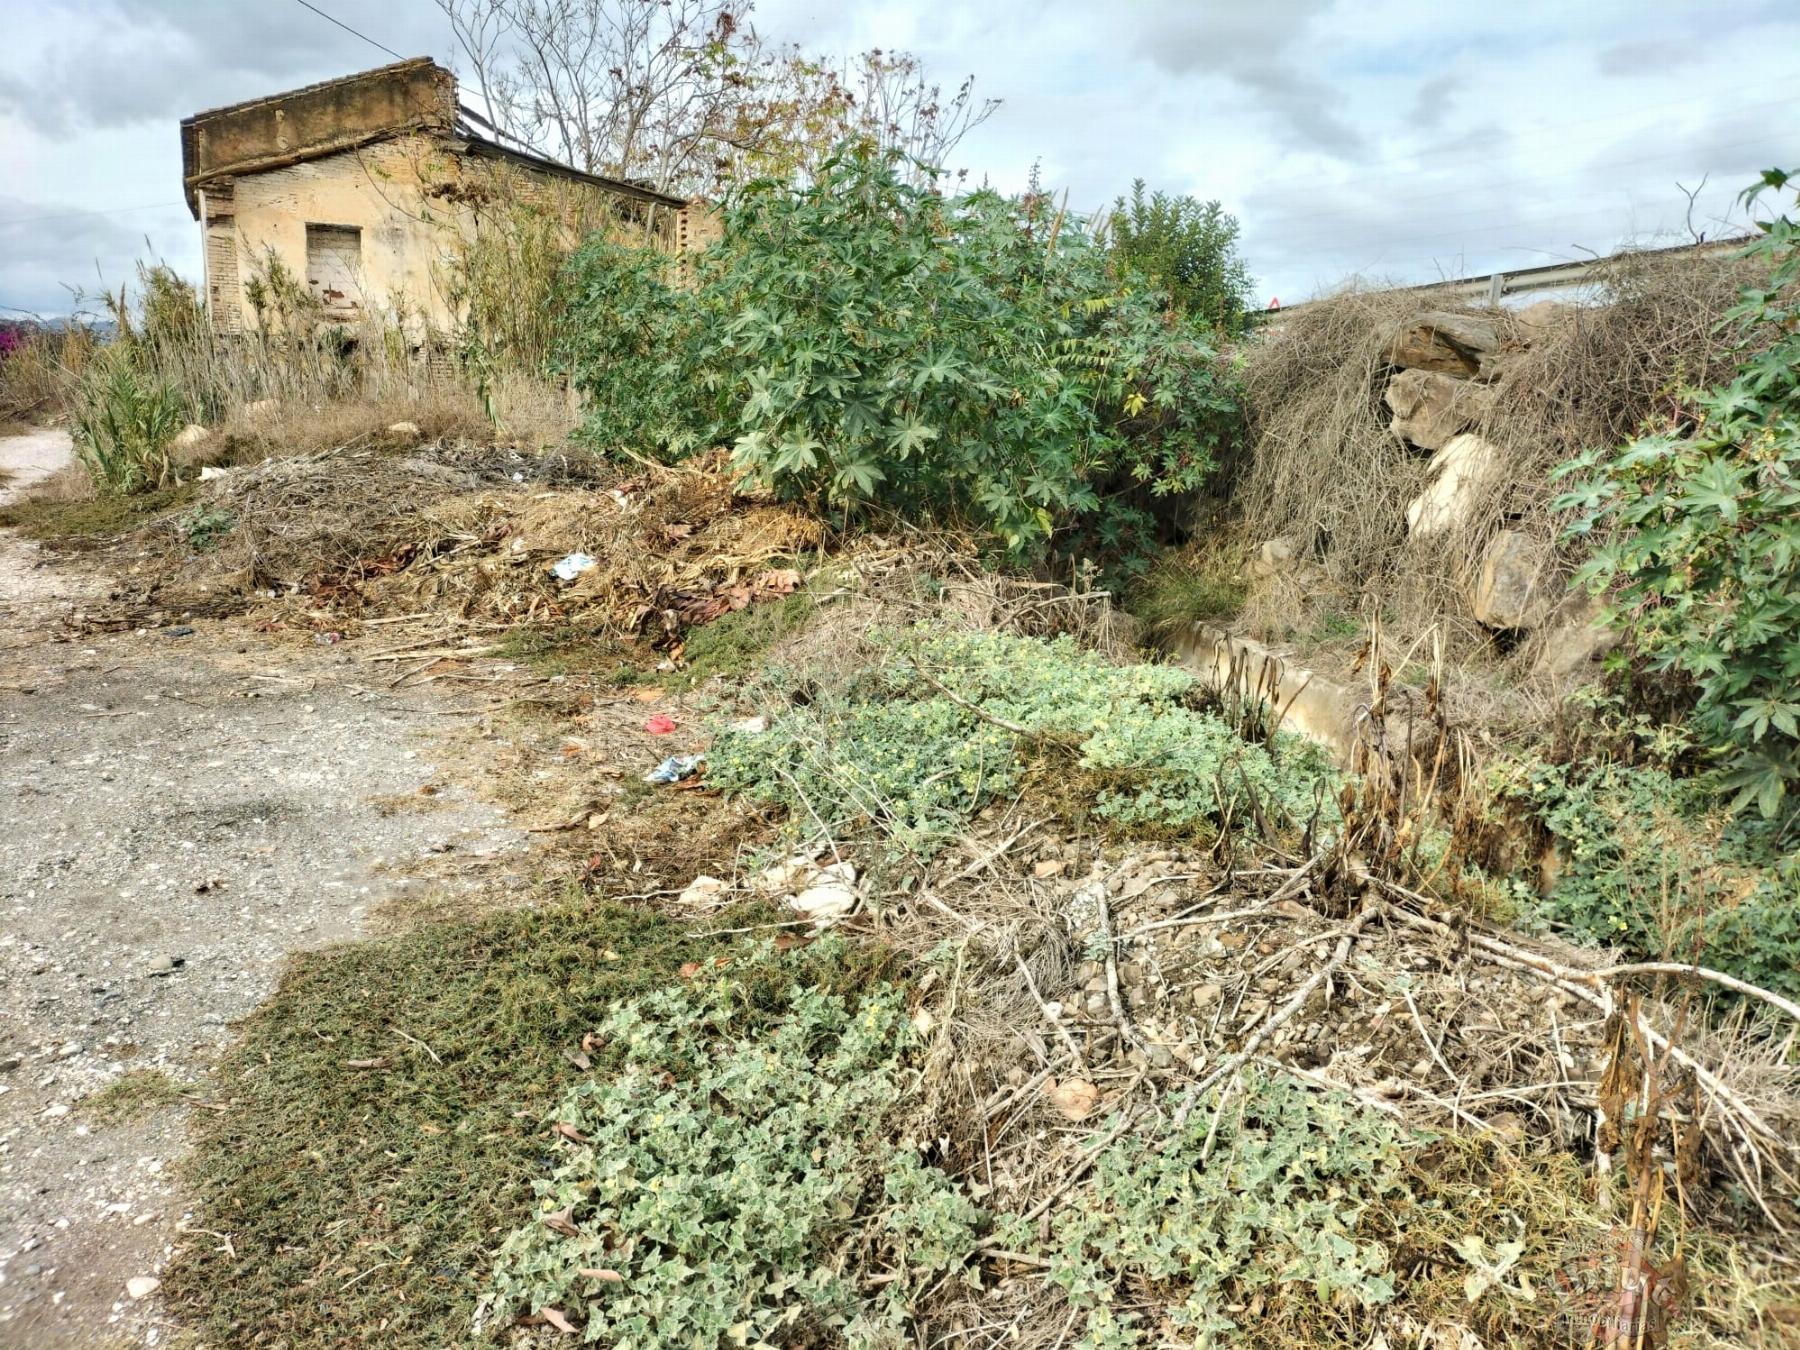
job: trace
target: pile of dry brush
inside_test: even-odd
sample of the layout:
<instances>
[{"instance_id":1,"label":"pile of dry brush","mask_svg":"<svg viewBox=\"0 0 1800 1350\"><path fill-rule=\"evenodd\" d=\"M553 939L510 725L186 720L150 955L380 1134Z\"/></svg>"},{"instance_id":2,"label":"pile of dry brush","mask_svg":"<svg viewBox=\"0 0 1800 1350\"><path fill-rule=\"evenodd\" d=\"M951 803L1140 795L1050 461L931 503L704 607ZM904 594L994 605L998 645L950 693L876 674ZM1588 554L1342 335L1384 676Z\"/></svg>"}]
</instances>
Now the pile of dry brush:
<instances>
[{"instance_id":1,"label":"pile of dry brush","mask_svg":"<svg viewBox=\"0 0 1800 1350\"><path fill-rule=\"evenodd\" d=\"M594 633L675 641L683 630L755 602L791 593L802 581L791 560L825 545L825 528L815 517L742 489L721 455L705 456L671 469L653 465L630 475L581 453L544 454L462 443L396 444L375 436L315 454L293 455L235 468L205 482L193 503L160 519L145 530L159 564L149 589L160 606L214 611L288 601L334 629L363 616L431 614L494 628L580 622Z\"/></svg>"},{"instance_id":2,"label":"pile of dry brush","mask_svg":"<svg viewBox=\"0 0 1800 1350\"><path fill-rule=\"evenodd\" d=\"M1489 639L1468 616L1467 583L1483 547L1503 522L1552 540L1559 534L1550 471L1586 448L1619 444L1650 423L1679 423L1687 413L1682 392L1726 379L1735 363L1721 319L1757 275L1755 266L1727 255L1625 255L1614 260L1595 288L1600 303L1561 306L1529 323L1510 311L1466 310L1499 327L1505 346L1490 408L1471 430L1503 451L1506 473L1461 525L1422 541L1408 540L1406 506L1426 486L1428 458L1392 432L1383 392L1390 374L1389 345L1398 326L1431 303L1407 291L1352 290L1298 310L1250 352L1244 371L1254 451L1237 493L1247 529L1256 540L1287 537L1315 551L1330 594L1307 597L1281 576L1265 579L1251 598L1250 617L1266 630L1320 602L1354 613L1373 601L1402 635L1434 624L1470 643Z\"/></svg>"}]
</instances>

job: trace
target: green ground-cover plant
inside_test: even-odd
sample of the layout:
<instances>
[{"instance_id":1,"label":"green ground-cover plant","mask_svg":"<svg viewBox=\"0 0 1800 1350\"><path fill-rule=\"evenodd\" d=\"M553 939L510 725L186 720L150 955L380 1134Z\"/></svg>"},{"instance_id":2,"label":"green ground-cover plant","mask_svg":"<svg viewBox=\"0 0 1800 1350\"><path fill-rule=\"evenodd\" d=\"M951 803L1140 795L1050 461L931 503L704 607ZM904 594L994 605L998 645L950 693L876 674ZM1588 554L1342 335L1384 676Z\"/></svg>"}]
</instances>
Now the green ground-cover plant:
<instances>
[{"instance_id":1,"label":"green ground-cover plant","mask_svg":"<svg viewBox=\"0 0 1800 1350\"><path fill-rule=\"evenodd\" d=\"M1099 817L1124 825L1178 831L1261 810L1272 820L1302 827L1315 819L1335 823L1337 775L1321 750L1294 737L1280 736L1275 751L1240 740L1228 722L1203 706L1196 677L1173 667L1149 664L1117 665L1062 638L1052 641L993 633L919 632L891 637L888 660L843 691L820 694L777 715L761 734L721 730L709 755L710 782L786 805L803 821L816 812L835 822L873 821L905 852L926 857L959 832L986 802L1017 787L1033 758L1050 752L1069 757L1059 780L1081 783Z\"/></svg>"},{"instance_id":2,"label":"green ground-cover plant","mask_svg":"<svg viewBox=\"0 0 1800 1350\"><path fill-rule=\"evenodd\" d=\"M1399 1200L1406 1190L1405 1155L1425 1141L1398 1123L1342 1098L1310 1090L1285 1077L1249 1076L1238 1094L1221 1102L1207 1097L1173 1132L1128 1134L1100 1154L1092 1176L1057 1213L1049 1235L1050 1276L1084 1318L1081 1346L1104 1350L1166 1343L1166 1327L1178 1328L1182 1343L1210 1346L1244 1329L1239 1321L1251 1300L1297 1286L1324 1307L1366 1309L1389 1302L1395 1295L1394 1252L1367 1234L1366 1211ZM1155 1300L1151 1317L1122 1306L1133 1288L1168 1292ZM1030 1245L1030 1234L1003 1226L1000 1240Z\"/></svg>"},{"instance_id":3,"label":"green ground-cover plant","mask_svg":"<svg viewBox=\"0 0 1800 1350\"><path fill-rule=\"evenodd\" d=\"M173 1305L210 1344L259 1339L309 1346L358 1339L386 1346L466 1345L495 1249L532 1211L534 1182L543 1176L552 1150L541 1121L581 1076L568 1057L623 1002L680 982L684 962L711 960L729 948L644 909L573 900L471 921L441 923L295 958L270 1002L253 1014L208 1096L230 1103L230 1111L203 1113L187 1178L196 1205L190 1237L163 1278ZM871 945L815 956L812 947L786 955L783 962L737 970L744 1026L783 1006L795 982L828 994L851 994L892 975L892 955Z\"/></svg>"},{"instance_id":4,"label":"green ground-cover plant","mask_svg":"<svg viewBox=\"0 0 1800 1350\"><path fill-rule=\"evenodd\" d=\"M1189 195L1175 196L1159 191L1147 194L1144 180L1137 179L1128 198L1118 198L1110 219L1110 251L1119 270L1139 276L1151 287L1167 294L1177 311L1228 334L1241 331L1250 299L1251 278L1237 250L1240 223L1215 200L1203 202Z\"/></svg>"},{"instance_id":5,"label":"green ground-cover plant","mask_svg":"<svg viewBox=\"0 0 1800 1350\"><path fill-rule=\"evenodd\" d=\"M1720 759L1718 781L1733 805L1781 821L1790 839L1800 827L1800 558L1800 219L1785 214L1767 222L1748 252L1768 261L1768 285L1747 292L1731 317L1739 324L1743 355L1732 383L1691 394L1692 424L1644 436L1615 452L1589 452L1558 471L1584 480L1556 504L1578 513L1571 533L1600 540L1579 578L1597 591L1613 591L1612 619L1651 669L1689 683L1695 733ZM1772 170L1745 198L1790 188L1800 179Z\"/></svg>"},{"instance_id":6,"label":"green ground-cover plant","mask_svg":"<svg viewBox=\"0 0 1800 1350\"><path fill-rule=\"evenodd\" d=\"M596 1032L615 1051L605 1069L565 1093L544 1123L563 1132L557 1168L539 1185L536 1212L500 1245L483 1319L553 1309L590 1341L616 1347L802 1343L820 1338L870 1345L881 1328L901 1329L918 1294L945 1273L965 1271L986 1220L965 1195L899 1134L916 1045L902 986L880 982L849 998L792 982L761 1007L747 1000L742 971L783 965L785 959L767 943L737 952L727 966L618 1006ZM810 959L829 964L847 955L840 941L828 938ZM892 1271L877 1294L864 1291L864 1277Z\"/></svg>"},{"instance_id":7,"label":"green ground-cover plant","mask_svg":"<svg viewBox=\"0 0 1800 1350\"><path fill-rule=\"evenodd\" d=\"M62 500L51 497L28 497L0 509L0 526L16 528L30 538L79 546L90 546L96 541L121 535L192 501L197 487L190 481L163 489L146 491L131 495L107 495L78 500Z\"/></svg>"},{"instance_id":8,"label":"green ground-cover plant","mask_svg":"<svg viewBox=\"0 0 1800 1350\"><path fill-rule=\"evenodd\" d=\"M213 504L203 504L186 511L175 523L185 543L196 553L210 552L236 527L235 517Z\"/></svg>"},{"instance_id":9,"label":"green ground-cover plant","mask_svg":"<svg viewBox=\"0 0 1800 1350\"><path fill-rule=\"evenodd\" d=\"M1698 961L1783 994L1800 995L1800 856L1782 846L1777 826L1755 817L1731 819L1703 779L1677 778L1657 765L1626 765L1600 760L1559 764L1535 759L1501 763L1491 771L1491 787L1510 808L1535 825L1556 850L1559 872L1542 897L1518 885L1522 914L1590 943L1621 947L1638 958Z\"/></svg>"},{"instance_id":10,"label":"green ground-cover plant","mask_svg":"<svg viewBox=\"0 0 1800 1350\"><path fill-rule=\"evenodd\" d=\"M1122 283L1087 230L1036 195L1011 200L986 190L950 200L906 182L894 157L847 149L802 188L770 181L751 184L726 203L723 241L698 262L691 285L678 284L666 266L590 243L570 271L572 326L563 359L594 409L587 436L598 445L666 456L716 442L732 445L737 466L783 495L848 515L874 507L979 524L1017 555L1037 554L1060 532L1115 555L1142 553L1156 502L1198 488L1239 426L1236 399L1202 325L1173 314L1160 294Z\"/></svg>"}]
</instances>

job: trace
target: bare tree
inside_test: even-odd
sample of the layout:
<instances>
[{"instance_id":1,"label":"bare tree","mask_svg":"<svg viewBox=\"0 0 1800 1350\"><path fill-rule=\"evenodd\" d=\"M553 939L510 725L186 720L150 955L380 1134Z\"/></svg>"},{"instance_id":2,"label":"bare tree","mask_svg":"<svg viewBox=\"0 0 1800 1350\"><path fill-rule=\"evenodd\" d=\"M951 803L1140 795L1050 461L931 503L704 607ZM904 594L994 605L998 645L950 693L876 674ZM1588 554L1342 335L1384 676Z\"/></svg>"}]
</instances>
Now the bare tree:
<instances>
[{"instance_id":1,"label":"bare tree","mask_svg":"<svg viewBox=\"0 0 1800 1350\"><path fill-rule=\"evenodd\" d=\"M711 144L736 123L736 113L766 60L748 20L749 5L731 0L439 0L492 122L505 134L590 172L645 182L664 191L696 190L709 185L717 155Z\"/></svg>"},{"instance_id":2,"label":"bare tree","mask_svg":"<svg viewBox=\"0 0 1800 1350\"><path fill-rule=\"evenodd\" d=\"M948 98L913 54L875 49L858 54L840 68L793 46L778 51L760 65L753 95L740 108L733 134L727 138L731 177L807 178L837 146L848 140L882 151L898 151L912 167L914 180L936 178L965 136L995 113L1000 101L974 96L974 76L967 77Z\"/></svg>"},{"instance_id":3,"label":"bare tree","mask_svg":"<svg viewBox=\"0 0 1800 1350\"><path fill-rule=\"evenodd\" d=\"M923 177L940 170L966 134L992 115L999 101L974 96L972 75L947 96L910 53L875 50L860 54L839 69L794 47L767 49L750 24L750 0L439 0L490 119L502 133L588 171L647 182L669 192L708 192L726 181L764 175L804 178L846 137L903 153Z\"/></svg>"},{"instance_id":4,"label":"bare tree","mask_svg":"<svg viewBox=\"0 0 1800 1350\"><path fill-rule=\"evenodd\" d=\"M929 80L918 58L910 53L873 49L856 57L847 71L845 81L852 93L851 133L870 137L880 149L896 149L927 170L944 172L948 159L968 133L986 121L1000 107L1000 99L974 97L974 76L969 74L947 99L941 85Z\"/></svg>"}]
</instances>

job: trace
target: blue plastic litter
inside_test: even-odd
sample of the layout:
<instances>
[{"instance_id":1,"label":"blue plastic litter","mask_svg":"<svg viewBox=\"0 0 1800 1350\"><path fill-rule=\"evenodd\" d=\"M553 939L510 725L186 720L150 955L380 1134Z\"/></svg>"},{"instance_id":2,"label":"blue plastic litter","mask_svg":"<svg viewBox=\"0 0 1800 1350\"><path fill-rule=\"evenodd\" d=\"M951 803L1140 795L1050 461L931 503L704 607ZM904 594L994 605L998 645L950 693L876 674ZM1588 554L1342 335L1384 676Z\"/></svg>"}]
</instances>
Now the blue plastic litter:
<instances>
[{"instance_id":1,"label":"blue plastic litter","mask_svg":"<svg viewBox=\"0 0 1800 1350\"><path fill-rule=\"evenodd\" d=\"M705 759L704 753L680 756L671 756L665 759L654 769L643 777L647 783L668 785L680 781L698 772Z\"/></svg>"}]
</instances>

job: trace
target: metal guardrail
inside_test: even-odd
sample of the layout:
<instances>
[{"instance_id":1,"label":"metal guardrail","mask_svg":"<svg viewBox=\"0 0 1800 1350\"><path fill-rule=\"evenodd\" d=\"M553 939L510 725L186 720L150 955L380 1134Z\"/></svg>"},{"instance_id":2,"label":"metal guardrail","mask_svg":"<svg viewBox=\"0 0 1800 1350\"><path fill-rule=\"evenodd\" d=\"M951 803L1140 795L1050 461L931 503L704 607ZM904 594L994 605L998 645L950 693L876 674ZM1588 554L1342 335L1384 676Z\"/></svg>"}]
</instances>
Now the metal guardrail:
<instances>
[{"instance_id":1,"label":"metal guardrail","mask_svg":"<svg viewBox=\"0 0 1800 1350\"><path fill-rule=\"evenodd\" d=\"M1552 264L1403 287L1383 288L1383 293L1412 293L1423 299L1454 303L1499 305L1505 297L1578 288L1603 278L1607 270L1621 258L1632 256L1660 257L1688 254L1696 258L1728 255L1741 250L1750 239L1745 237L1652 249L1630 249L1592 260ZM1313 300L1256 312L1255 322L1269 324L1321 301Z\"/></svg>"}]
</instances>

